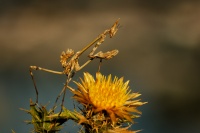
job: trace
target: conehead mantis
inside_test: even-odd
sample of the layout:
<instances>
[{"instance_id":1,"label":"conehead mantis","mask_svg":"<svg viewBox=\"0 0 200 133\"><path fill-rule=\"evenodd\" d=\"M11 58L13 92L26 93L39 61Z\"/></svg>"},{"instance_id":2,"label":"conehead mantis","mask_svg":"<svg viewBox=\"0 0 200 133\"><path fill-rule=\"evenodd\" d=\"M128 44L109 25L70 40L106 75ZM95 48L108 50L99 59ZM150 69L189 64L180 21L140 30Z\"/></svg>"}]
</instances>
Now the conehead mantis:
<instances>
[{"instance_id":1,"label":"conehead mantis","mask_svg":"<svg viewBox=\"0 0 200 133\"><path fill-rule=\"evenodd\" d=\"M87 45L81 50L75 53L74 50L70 49L66 49L68 50L62 52L60 58L60 62L64 70L62 71L57 71L44 68L36 66L30 66L29 70L34 86L36 94L36 103L38 103L38 91L34 77L33 72L33 70L39 70L49 72L55 74L63 74L67 76L67 78L64 86L62 90L57 97L55 103L54 108L56 104L61 95L63 94L63 96L61 106L61 113L64 102L66 90L68 87L68 85L75 73L80 70L87 65L94 59L100 59L100 63L103 59L108 60L112 58L118 54L118 50L113 50L105 52L99 51L101 52L94 53L97 49L104 41L107 35L111 38L115 35L118 30L119 26L119 18L112 26L111 28L106 30L90 43ZM80 66L79 63L79 57L89 48L94 45L92 51L88 54L89 60L84 63L84 64ZM99 71L100 69L100 65L99 66Z\"/></svg>"}]
</instances>

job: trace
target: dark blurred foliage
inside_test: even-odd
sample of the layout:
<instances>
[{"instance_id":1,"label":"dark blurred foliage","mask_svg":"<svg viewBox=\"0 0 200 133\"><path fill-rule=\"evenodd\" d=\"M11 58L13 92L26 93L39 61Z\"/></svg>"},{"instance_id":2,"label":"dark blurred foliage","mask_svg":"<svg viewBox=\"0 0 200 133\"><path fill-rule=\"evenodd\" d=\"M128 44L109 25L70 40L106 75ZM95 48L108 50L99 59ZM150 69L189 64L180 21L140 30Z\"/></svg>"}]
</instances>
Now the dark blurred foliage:
<instances>
[{"instance_id":1,"label":"dark blurred foliage","mask_svg":"<svg viewBox=\"0 0 200 133\"><path fill-rule=\"evenodd\" d=\"M143 101L150 102L139 109L143 112L142 117L136 120L136 124L131 127L134 129L143 129L142 133L198 133L200 130L200 100L199 93L200 85L199 81L200 75L200 2L196 0L171 0L167 1L157 0L130 0L124 1L120 0L112 1L103 0L99 1L86 0L88 1L76 0L73 1L63 0L0 0L0 60L1 58L0 71L0 132L10 132L12 128L17 132L29 132L33 126L27 126L23 121L31 118L17 108L29 108L29 98L35 99L35 94L32 82L29 73L29 65L36 65L50 69L63 71L59 63L60 53L68 48L78 51L95 38L99 34L114 23L116 19L121 18L120 22L121 26L116 36L112 39L106 38L100 49L104 51L117 48L120 52L115 58L109 61L104 61L101 71L105 74L110 74L119 76L124 76L126 80L130 80L130 88L141 93ZM51 107L57 95L60 91L65 81L65 75L56 75L43 72L34 71L35 76L39 90L39 103L44 105L50 103L47 107ZM98 61L94 61L74 76L74 80L78 80L83 71L88 71L94 74L97 69ZM65 126L65 131L72 132L77 132L77 124L70 123ZM65 106L73 110L73 104L68 91ZM87 51L79 61L82 63L87 60ZM71 86L76 87L72 84Z\"/></svg>"}]
</instances>

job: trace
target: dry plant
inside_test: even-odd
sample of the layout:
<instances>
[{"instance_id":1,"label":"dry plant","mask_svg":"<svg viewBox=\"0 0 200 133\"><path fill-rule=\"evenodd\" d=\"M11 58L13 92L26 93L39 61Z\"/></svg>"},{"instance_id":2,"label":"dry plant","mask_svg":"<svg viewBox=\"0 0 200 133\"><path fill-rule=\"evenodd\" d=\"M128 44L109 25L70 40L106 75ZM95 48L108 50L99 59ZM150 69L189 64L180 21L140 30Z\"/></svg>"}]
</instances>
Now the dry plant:
<instances>
[{"instance_id":1,"label":"dry plant","mask_svg":"<svg viewBox=\"0 0 200 133\"><path fill-rule=\"evenodd\" d=\"M100 51L96 53L95 52L99 46L103 43L108 34L111 39L117 33L119 26L119 18L112 26L111 28L106 30L90 43L81 50L75 53L72 49L68 49L65 51L63 51L60 57L60 62L64 70L61 72L48 69L36 66L30 66L30 74L33 81L34 86L36 94L36 101L34 102L30 100L30 110L20 109L27 112L32 116L32 120L26 122L34 126L33 132L40 133L56 133L62 129L62 125L70 119L82 126L81 133L135 133L140 131L132 131L128 130L128 129L134 121L134 119L139 117L141 113L137 108L138 107L146 103L147 102L141 102L140 99L135 99L141 94L132 92L129 88L129 81L124 82L123 77L120 78L116 77L112 78L111 74L105 77L100 71L100 66L103 59L108 60L112 58L118 54L118 50L113 50L105 52ZM48 72L56 74L64 74L67 76L65 84L59 95L58 95L56 99L54 105L48 112L45 106L38 105L38 90L35 79L34 80L33 70L39 70ZM77 89L72 88L69 84L75 74L84 67L90 63L94 59L101 59L96 73L96 77L92 76L89 72L84 72L83 77L84 78L80 78L81 82L73 81L77 85ZM69 89L73 95L73 99L77 101L82 105L79 110L75 110L71 111L64 107L65 94L67 89ZM92 51L88 54L89 60L82 65L79 65L79 58L86 50L94 45ZM58 99L63 95L62 99L61 108L60 112L55 113L55 109Z\"/></svg>"}]
</instances>

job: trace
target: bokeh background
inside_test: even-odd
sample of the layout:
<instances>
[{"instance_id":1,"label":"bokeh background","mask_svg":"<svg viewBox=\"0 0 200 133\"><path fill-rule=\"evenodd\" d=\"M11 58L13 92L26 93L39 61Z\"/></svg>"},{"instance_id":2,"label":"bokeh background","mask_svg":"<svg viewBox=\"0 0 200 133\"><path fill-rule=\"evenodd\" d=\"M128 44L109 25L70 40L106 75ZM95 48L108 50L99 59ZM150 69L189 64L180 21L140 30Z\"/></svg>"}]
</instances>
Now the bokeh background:
<instances>
[{"instance_id":1,"label":"bokeh background","mask_svg":"<svg viewBox=\"0 0 200 133\"><path fill-rule=\"evenodd\" d=\"M120 77L124 76L126 80L130 80L130 87L133 91L142 93L141 97L143 101L148 101L149 103L139 108L143 112L142 117L136 119L135 124L130 128L134 130L143 129L142 133L199 133L200 129L200 95L199 91L200 87L199 79L200 75L200 2L197 0L170 0L166 1L162 0L128 0L124 1L120 0L110 1L103 0L99 1L85 0L86 1L78 0L71 1L65 0L0 0L0 102L0 133L6 133L11 132L11 128L18 133L25 133L29 132L34 128L30 125L27 125L22 121L30 119L29 115L19 110L19 107L29 109L29 98L35 100L35 93L32 81L29 72L29 65L35 65L55 70L63 71L59 62L60 53L68 48L78 51L109 27L119 18L121 26L115 37L111 39L107 38L98 50L105 51L115 49L120 51L116 57L108 61L104 61L100 71L105 74L112 74ZM66 79L65 75L57 75L39 71L34 71L35 76L39 92L39 103L43 105L47 105L47 108L51 108ZM98 66L98 60L95 60L78 73L73 79L78 81L84 71L88 71L94 75ZM74 122L68 122L62 132L76 133L79 127ZM67 97L64 105L69 109L73 109L74 104L71 98L71 94L67 91ZM80 59L80 63L84 63L87 59L90 49Z\"/></svg>"}]
</instances>

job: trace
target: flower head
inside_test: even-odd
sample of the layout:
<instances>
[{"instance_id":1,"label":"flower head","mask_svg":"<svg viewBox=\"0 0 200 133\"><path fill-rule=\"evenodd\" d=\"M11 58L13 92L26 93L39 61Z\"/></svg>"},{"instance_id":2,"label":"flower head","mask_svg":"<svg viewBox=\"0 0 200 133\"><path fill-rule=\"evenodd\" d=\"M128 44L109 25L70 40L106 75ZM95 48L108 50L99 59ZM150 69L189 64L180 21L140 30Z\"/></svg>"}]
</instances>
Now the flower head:
<instances>
[{"instance_id":1,"label":"flower head","mask_svg":"<svg viewBox=\"0 0 200 133\"><path fill-rule=\"evenodd\" d=\"M77 82L74 82L78 85L78 90L74 90L73 93L75 94L73 98L85 106L92 106L92 112L96 113L100 112L105 111L108 113L110 118L113 123L116 123L119 119L124 120L132 121L132 119L135 115L134 116L131 112L140 114L142 113L135 108L142 105L146 103L144 102L140 102L140 100L132 100L141 95L138 93L132 93L128 85L129 81L123 82L123 77L118 79L116 76L112 81L112 79L111 74L107 77L103 75L99 72L96 73L96 79L90 74L86 72L83 79L81 79L81 83Z\"/></svg>"}]
</instances>

